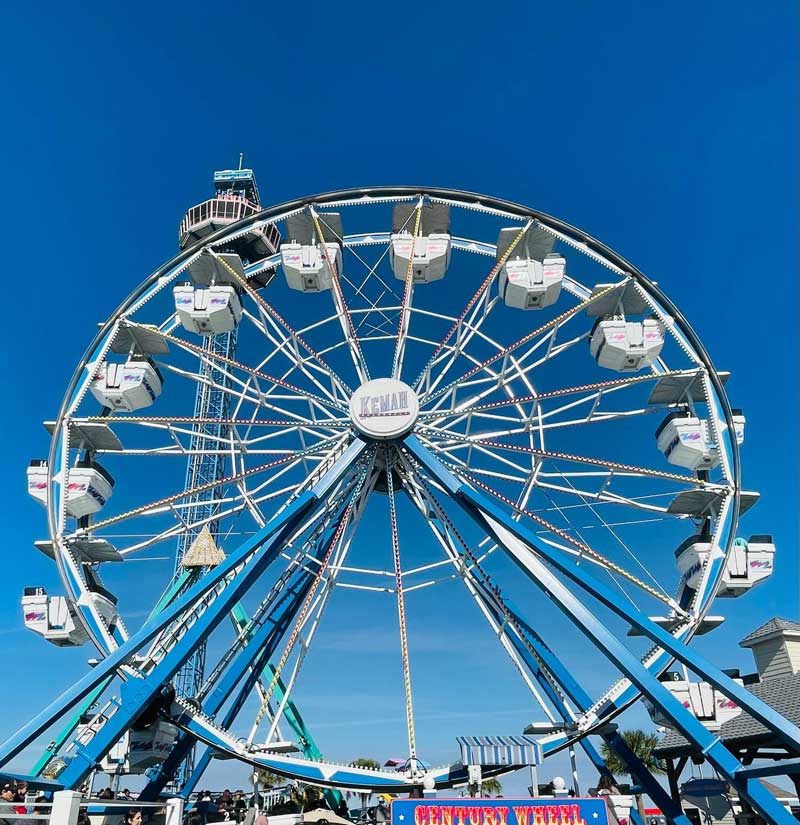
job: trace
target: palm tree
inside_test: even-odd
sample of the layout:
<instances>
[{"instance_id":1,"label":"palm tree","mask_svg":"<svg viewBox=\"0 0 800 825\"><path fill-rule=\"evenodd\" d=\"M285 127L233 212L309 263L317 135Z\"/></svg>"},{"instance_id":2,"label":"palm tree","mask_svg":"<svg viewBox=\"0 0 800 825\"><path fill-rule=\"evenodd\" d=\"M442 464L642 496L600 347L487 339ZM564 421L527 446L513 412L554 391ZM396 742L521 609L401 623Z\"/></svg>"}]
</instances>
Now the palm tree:
<instances>
[{"instance_id":1,"label":"palm tree","mask_svg":"<svg viewBox=\"0 0 800 825\"><path fill-rule=\"evenodd\" d=\"M660 739L656 733L649 733L639 729L635 729L621 732L620 735L630 749L653 775L665 773L663 763L652 754ZM604 742L602 746L602 756L609 770L613 774L628 775L632 781L636 781L627 764ZM644 820L644 805L643 796L640 792L636 797L637 809Z\"/></svg>"},{"instance_id":2,"label":"palm tree","mask_svg":"<svg viewBox=\"0 0 800 825\"><path fill-rule=\"evenodd\" d=\"M258 776L257 781L260 786L266 788L270 788L286 784L287 780L286 778L265 770L258 770L257 772Z\"/></svg>"},{"instance_id":3,"label":"palm tree","mask_svg":"<svg viewBox=\"0 0 800 825\"><path fill-rule=\"evenodd\" d=\"M489 777L491 778L484 779L481 784L481 793L487 797L492 794L496 796L502 792L502 783L495 777Z\"/></svg>"},{"instance_id":4,"label":"palm tree","mask_svg":"<svg viewBox=\"0 0 800 825\"><path fill-rule=\"evenodd\" d=\"M262 796L262 790L266 790L275 787L287 784L288 780L284 777L262 769L258 769L256 773L255 787L257 800L262 800L266 798ZM263 801L258 801L257 807L261 808Z\"/></svg>"},{"instance_id":5,"label":"palm tree","mask_svg":"<svg viewBox=\"0 0 800 825\"><path fill-rule=\"evenodd\" d=\"M375 770L379 770L381 766L379 762L373 758L369 757L358 757L349 764L353 767L364 768ZM361 807L366 808L369 793L361 793ZM347 797L351 797L351 792L347 792Z\"/></svg>"}]
</instances>

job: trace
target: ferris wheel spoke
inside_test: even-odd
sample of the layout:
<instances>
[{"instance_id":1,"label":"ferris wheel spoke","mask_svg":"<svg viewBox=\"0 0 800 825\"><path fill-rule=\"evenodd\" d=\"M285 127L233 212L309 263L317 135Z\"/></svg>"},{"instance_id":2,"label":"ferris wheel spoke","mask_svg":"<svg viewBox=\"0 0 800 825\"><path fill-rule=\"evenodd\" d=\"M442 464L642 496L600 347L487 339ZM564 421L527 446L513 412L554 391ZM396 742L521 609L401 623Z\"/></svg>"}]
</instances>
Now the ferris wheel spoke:
<instances>
[{"instance_id":1,"label":"ferris wheel spoke","mask_svg":"<svg viewBox=\"0 0 800 825\"><path fill-rule=\"evenodd\" d=\"M261 473L268 472L276 467L292 462L300 452L296 450L285 456L255 467L250 468L243 472L201 484L128 511L96 522L91 525L91 530L95 531L120 522L135 516L162 512L164 508L186 497L227 484ZM335 447L345 441L347 435L338 435L330 438L314 446L309 452L315 452ZM75 533L76 537L86 533L86 528L81 528Z\"/></svg>"},{"instance_id":2,"label":"ferris wheel spoke","mask_svg":"<svg viewBox=\"0 0 800 825\"><path fill-rule=\"evenodd\" d=\"M466 318L470 311L489 289L503 266L532 224L533 220L529 219L514 239L506 251L496 263L443 338L436 347L428 362L412 385L415 389L419 389L428 378L435 359L439 356L455 333L459 332L461 324Z\"/></svg>"},{"instance_id":3,"label":"ferris wheel spoke","mask_svg":"<svg viewBox=\"0 0 800 825\"><path fill-rule=\"evenodd\" d=\"M498 386L505 386L517 379L521 381L530 394L534 395L529 376L542 366L575 346L589 337L589 331L580 333L565 341L556 344L559 326L548 331L525 351L517 356L507 352L503 357L500 367L495 371L488 368L487 361L479 362L463 376L447 386L433 399L429 397L426 401L435 400L431 412L447 409L444 405L449 402L451 411L455 409L460 410L479 403L496 392ZM478 392L457 403L457 392L477 386ZM534 361L525 362L540 349L545 349L544 354ZM502 379L498 382L493 380L493 375L500 375ZM502 352L502 348L497 346L498 350Z\"/></svg>"},{"instance_id":4,"label":"ferris wheel spoke","mask_svg":"<svg viewBox=\"0 0 800 825\"><path fill-rule=\"evenodd\" d=\"M284 379L270 375L257 368L250 367L220 353L213 353L189 342L167 333L160 333L166 340L170 341L186 351L199 356L201 361L214 368L224 372L218 364L224 364L244 373L253 379L260 379L270 384L270 392L276 392L279 387L317 404L324 408L333 408L339 411L344 411L343 403L313 394L306 389L302 389Z\"/></svg>"},{"instance_id":5,"label":"ferris wheel spoke","mask_svg":"<svg viewBox=\"0 0 800 825\"><path fill-rule=\"evenodd\" d=\"M414 211L414 221L409 258L405 278L403 295L397 328L397 337L393 357L393 362L391 372L391 377L398 380L401 375L410 318L410 312L413 298L414 284L413 274L414 254L421 222L423 198L420 198Z\"/></svg>"},{"instance_id":6,"label":"ferris wheel spoke","mask_svg":"<svg viewBox=\"0 0 800 825\"><path fill-rule=\"evenodd\" d=\"M275 403L270 403L265 399L270 398L274 401L296 401L298 396L292 395L277 396L273 393L269 396L260 390L257 380L250 376L245 381L222 368L214 369L230 383L220 383L203 374L183 369L171 364L159 362L158 366L165 371L185 379L200 387L206 387L217 391L228 401L233 401L235 407L232 411L232 418L238 417L245 405L251 405L255 411L266 410L278 415L293 416L296 421L313 424L313 419L298 414ZM304 403L313 414L317 409L313 404ZM324 410L326 417L332 413L328 408Z\"/></svg>"},{"instance_id":7,"label":"ferris wheel spoke","mask_svg":"<svg viewBox=\"0 0 800 825\"><path fill-rule=\"evenodd\" d=\"M287 566L271 587L267 595L252 614L242 628L238 630L234 643L226 649L199 689L196 698L202 703L219 681L236 656L249 644L257 629L270 619L272 611L308 578L300 563L306 551L301 547L289 560Z\"/></svg>"},{"instance_id":8,"label":"ferris wheel spoke","mask_svg":"<svg viewBox=\"0 0 800 825\"><path fill-rule=\"evenodd\" d=\"M279 355L284 355L291 365L291 369L285 374L290 375L295 370L306 378L317 390L323 396L327 398L334 404L341 404L349 397L349 393L343 381L335 374L325 369L321 369L315 364L310 356L304 357L297 344L287 335L278 339L267 327L263 321L258 319L245 309L242 314L242 318L246 320L263 335L267 342L271 345L272 349L259 367L260 370ZM319 375L329 381L330 387L321 381Z\"/></svg>"},{"instance_id":9,"label":"ferris wheel spoke","mask_svg":"<svg viewBox=\"0 0 800 825\"><path fill-rule=\"evenodd\" d=\"M347 557L351 544L367 502L374 489L379 474L370 469L368 479L361 490L354 495L354 504L344 530L338 541L327 566L327 574L323 576L323 581L316 599L316 604L309 610L309 614L300 630L310 621L310 626L304 639L300 638L300 651L292 670L289 680L282 688L283 696L274 714L272 723L265 739L269 743L276 731L278 721L284 712L300 671L310 648L316 632L338 579L341 568ZM250 742L254 737L258 727L256 723L251 731ZM326 566L324 557L319 563L320 570ZM268 692L268 687L264 692L265 697Z\"/></svg>"},{"instance_id":10,"label":"ferris wheel spoke","mask_svg":"<svg viewBox=\"0 0 800 825\"><path fill-rule=\"evenodd\" d=\"M472 399L465 400L452 409L429 411L421 411L419 419L426 420L473 412L481 412L493 410L515 403L536 403L554 398L581 393L591 393L590 398L594 399L597 395L601 396L609 392L647 382L655 381L663 378L690 377L695 376L701 372L698 368L690 370L675 370L660 374L648 373L632 375L617 379L540 392L526 396L521 396L474 405Z\"/></svg>"},{"instance_id":11,"label":"ferris wheel spoke","mask_svg":"<svg viewBox=\"0 0 800 825\"><path fill-rule=\"evenodd\" d=\"M407 636L405 605L399 535L397 521L394 483L392 470L393 460L387 455L387 470L386 474L392 548L394 565L396 598L397 605L406 710L406 717L409 751L409 758L414 765L417 759L415 726L413 708L413 698ZM392 456L397 455L392 447Z\"/></svg>"},{"instance_id":12,"label":"ferris wheel spoke","mask_svg":"<svg viewBox=\"0 0 800 825\"><path fill-rule=\"evenodd\" d=\"M150 672L166 656L185 635L189 627L199 619L236 579L237 574L244 570L257 553L259 549L254 549L241 560L238 568L227 577L219 581L213 590L207 592L204 598L188 606L184 612L162 630L153 643L140 669L144 672ZM352 488L352 481L344 481L340 486L339 492L333 494L329 511L311 513L293 532L295 538L311 529L318 530L320 525L330 521L332 513L336 512L339 505Z\"/></svg>"},{"instance_id":13,"label":"ferris wheel spoke","mask_svg":"<svg viewBox=\"0 0 800 825\"><path fill-rule=\"evenodd\" d=\"M329 541L326 552L300 609L294 626L286 642L282 655L273 669L273 675L255 718L249 741L251 742L267 710L267 706L305 623L306 618L312 606L316 592L330 563L354 511L358 505L363 490L372 469L375 453L373 448L364 463L348 502Z\"/></svg>"},{"instance_id":14,"label":"ferris wheel spoke","mask_svg":"<svg viewBox=\"0 0 800 825\"><path fill-rule=\"evenodd\" d=\"M662 498L675 498L675 491L655 493L633 497L628 497L611 492L608 487L613 477L611 471L596 476L604 481L596 491L587 491L571 486L560 486L543 480L541 473L534 477L528 469L516 467L518 474L514 475L490 470L470 465L453 453L442 450L437 456L449 469L469 481L476 476L508 481L523 485L534 483L537 488L568 494L580 498L582 503L571 507L587 507L586 502L590 500L596 503L614 504L680 519L686 517L681 514L671 514L667 507L647 503L648 500ZM421 437L421 441L436 453L436 444ZM559 477L563 477L564 473L558 473Z\"/></svg>"},{"instance_id":15,"label":"ferris wheel spoke","mask_svg":"<svg viewBox=\"0 0 800 825\"><path fill-rule=\"evenodd\" d=\"M294 343L296 348L302 347L311 357L322 371L329 376L333 386L337 384L339 389L347 398L353 391L344 383L338 375L288 322L257 292L247 280L242 278L225 260L212 249L209 250L217 260L234 277L241 287L251 298L258 307L264 321L264 330L266 335L266 324L270 323L278 329L282 329ZM299 352L295 350L296 356L302 364ZM283 350L282 342L278 347ZM274 339L270 337L271 342L276 343Z\"/></svg>"},{"instance_id":16,"label":"ferris wheel spoke","mask_svg":"<svg viewBox=\"0 0 800 825\"><path fill-rule=\"evenodd\" d=\"M262 511L261 505L276 500L286 500L297 488L296 483L291 483L286 486L263 492L272 479L259 486L260 493L252 493L241 486L244 482L238 482L234 486L241 491L239 496L223 495L216 498L182 504L172 504L166 509L176 517L176 523L156 534L139 533L135 534L119 533L110 534L104 532L103 538L143 538L139 543L119 548L118 552L123 558L150 548L162 542L177 538L186 533L197 533L205 526L212 527L225 518L240 516L242 512L249 512L258 528L263 526L267 520ZM302 466L304 460L298 459L282 468L287 472ZM204 511L209 507L219 508L210 515L202 515L198 518L194 511L199 510ZM239 535L251 535L255 530L245 530ZM152 514L143 512L143 517ZM66 536L67 541L75 536Z\"/></svg>"},{"instance_id":17,"label":"ferris wheel spoke","mask_svg":"<svg viewBox=\"0 0 800 825\"><path fill-rule=\"evenodd\" d=\"M92 416L76 417L70 420L73 424L92 423L136 424L155 429L169 429L175 425L204 424L216 424L233 428L262 428L293 429L299 426L304 426L304 422L290 419L224 418L211 418L180 416L135 416L122 414L115 416ZM309 420L307 426L337 429L348 425L345 419L341 418ZM201 434L206 437L205 433Z\"/></svg>"},{"instance_id":18,"label":"ferris wheel spoke","mask_svg":"<svg viewBox=\"0 0 800 825\"><path fill-rule=\"evenodd\" d=\"M660 582L652 573L647 566L643 564L639 556L632 551L627 542L622 539L614 525L610 524L602 515L599 510L591 501L586 501L587 509L594 517L602 528L612 536L616 545L621 547L634 564L640 569L643 575L651 581L652 585L662 592L666 598L670 596ZM588 542L582 534L582 528L576 527L567 515L562 510L561 514L569 526L567 532L578 538L580 542L588 546ZM570 480L565 478L565 480L570 486L574 486ZM547 495L551 502L555 505L553 498Z\"/></svg>"},{"instance_id":19,"label":"ferris wheel spoke","mask_svg":"<svg viewBox=\"0 0 800 825\"><path fill-rule=\"evenodd\" d=\"M438 390L424 395L420 402L431 403L450 391L457 385L479 373L482 369L508 357L521 348L538 338L554 331L568 321L574 318L589 306L616 289L619 285L614 285L603 289L523 336L513 343L501 349L461 376ZM533 350L526 351L526 356ZM554 340L552 334L550 340Z\"/></svg>"},{"instance_id":20,"label":"ferris wheel spoke","mask_svg":"<svg viewBox=\"0 0 800 825\"><path fill-rule=\"evenodd\" d=\"M499 302L499 296L491 297L491 292L487 289L475 304L469 317L459 323L458 333L454 342L446 344L423 375L423 382L417 387L417 391L426 396L435 391L440 385L461 356L467 355L470 343L477 339L490 345L494 345L496 349L500 349L500 345L495 344L488 336L483 333L483 327L487 322L493 309ZM479 359L473 357L468 359L479 364Z\"/></svg>"},{"instance_id":21,"label":"ferris wheel spoke","mask_svg":"<svg viewBox=\"0 0 800 825\"><path fill-rule=\"evenodd\" d=\"M575 538L566 531L554 525L535 512L521 507L512 499L500 493L479 480L464 474L465 478L480 489L488 493L493 497L501 501L514 511L532 520L543 527L550 533L558 537L574 549L571 554L590 558L608 570L624 578L651 596L668 605L671 609L682 615L686 613L672 597L640 579L625 568L609 559L585 543ZM561 545L552 545L562 549Z\"/></svg>"},{"instance_id":22,"label":"ferris wheel spoke","mask_svg":"<svg viewBox=\"0 0 800 825\"><path fill-rule=\"evenodd\" d=\"M693 476L685 476L674 473L622 463L612 461L607 459L588 457L578 455L538 449L517 444L511 444L487 439L482 436L461 436L457 434L438 430L427 426L425 430L446 440L465 445L480 445L489 449L512 452L533 456L541 459L562 460L606 467L611 473L622 472L636 476L660 478L691 485L698 488L710 486L706 482Z\"/></svg>"},{"instance_id":23,"label":"ferris wheel spoke","mask_svg":"<svg viewBox=\"0 0 800 825\"><path fill-rule=\"evenodd\" d=\"M498 592L490 588L484 589L485 582L479 580L474 571L478 566L476 560L432 494L423 494L424 484L410 482L411 474L407 472L403 478L407 482L406 491L454 570L453 577L461 580L489 626L492 633L496 636L537 703L550 721L555 723L555 718L514 647L509 630L511 617Z\"/></svg>"},{"instance_id":24,"label":"ferris wheel spoke","mask_svg":"<svg viewBox=\"0 0 800 825\"><path fill-rule=\"evenodd\" d=\"M471 386L489 383L489 388L480 392L475 398L491 394L500 389L506 395L508 405L513 405L517 407L518 418L509 420L519 423L524 431L530 428L530 417L519 402L512 385L513 378L519 378L527 392L533 393L534 389L525 371L521 370L515 359L510 358L505 371L496 371L489 367L481 368L486 375L472 381L466 381L458 384L458 388L467 388ZM464 350L461 354L476 365L480 365L478 359ZM425 420L424 416L434 416L438 411L435 405L433 410L422 412L420 417ZM444 429L455 424L444 425ZM455 400L455 391L451 397Z\"/></svg>"},{"instance_id":25,"label":"ferris wheel spoke","mask_svg":"<svg viewBox=\"0 0 800 825\"><path fill-rule=\"evenodd\" d=\"M238 567L226 577L218 581L212 590L207 591L203 598L191 605L159 634L157 643L151 650L155 651L150 658L149 665L154 666L183 638L188 630L226 589L231 584L236 581L237 574L244 570L253 558L260 552L256 547L240 559ZM295 526L289 538L289 545L309 530L319 530L333 519L352 491L354 484L351 467L351 476L347 478L347 470L337 484L338 490L331 490L328 508L317 509ZM313 480L309 478L306 483L300 484L275 515L280 514L300 493Z\"/></svg>"},{"instance_id":26,"label":"ferris wheel spoke","mask_svg":"<svg viewBox=\"0 0 800 825\"><path fill-rule=\"evenodd\" d=\"M332 295L336 312L359 380L363 384L370 380L369 370L360 345L360 341L354 326L352 318L341 288L340 277L335 261L332 260L327 247L321 225L319 215L313 207L309 205L308 210L314 225L319 245L331 274Z\"/></svg>"}]
</instances>

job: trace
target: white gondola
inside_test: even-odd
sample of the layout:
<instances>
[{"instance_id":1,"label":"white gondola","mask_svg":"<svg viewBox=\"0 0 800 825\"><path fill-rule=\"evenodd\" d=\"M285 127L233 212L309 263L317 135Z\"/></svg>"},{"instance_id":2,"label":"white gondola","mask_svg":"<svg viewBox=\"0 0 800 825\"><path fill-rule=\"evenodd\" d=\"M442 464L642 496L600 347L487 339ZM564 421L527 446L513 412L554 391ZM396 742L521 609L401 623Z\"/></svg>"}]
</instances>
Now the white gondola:
<instances>
[{"instance_id":1,"label":"white gondola","mask_svg":"<svg viewBox=\"0 0 800 825\"><path fill-rule=\"evenodd\" d=\"M229 285L213 285L207 288L196 288L190 284L177 285L173 290L176 312L182 326L188 331L203 335L215 335L232 331L239 323L242 313L242 306L235 288Z\"/></svg>"},{"instance_id":2,"label":"white gondola","mask_svg":"<svg viewBox=\"0 0 800 825\"><path fill-rule=\"evenodd\" d=\"M507 260L499 272L499 291L507 306L522 309L541 309L554 304L559 297L566 268L566 260L562 255L553 252L555 237L539 227L532 227L519 239L520 229L516 228L501 228L496 247L496 259L498 263L508 254Z\"/></svg>"},{"instance_id":3,"label":"white gondola","mask_svg":"<svg viewBox=\"0 0 800 825\"><path fill-rule=\"evenodd\" d=\"M69 517L80 518L98 512L112 495L115 482L111 474L98 464L90 461L83 461L78 463L69 470L66 497L66 510ZM45 507L48 503L47 474L48 468L47 462L43 460L35 460L30 462L27 472L28 493ZM61 478L55 479L60 484Z\"/></svg>"},{"instance_id":4,"label":"white gondola","mask_svg":"<svg viewBox=\"0 0 800 825\"><path fill-rule=\"evenodd\" d=\"M688 411L671 412L656 431L657 445L669 463L694 470L705 470L715 468L720 462L719 449L712 435L708 420L697 418ZM745 417L740 410L733 410L736 442L741 445L744 440Z\"/></svg>"},{"instance_id":5,"label":"white gondola","mask_svg":"<svg viewBox=\"0 0 800 825\"><path fill-rule=\"evenodd\" d=\"M746 541L741 538L736 538L725 568L717 595L721 597L738 597L770 576L773 571L775 548L771 535L756 535ZM700 582L704 568L711 550L710 537L699 534L686 539L675 551L676 561L684 582L689 588L696 589Z\"/></svg>"},{"instance_id":6,"label":"white gondola","mask_svg":"<svg viewBox=\"0 0 800 825\"><path fill-rule=\"evenodd\" d=\"M27 469L27 477L28 493L43 506L46 507L48 500L47 478L48 470L48 464L46 460L32 460Z\"/></svg>"},{"instance_id":7,"label":"white gondola","mask_svg":"<svg viewBox=\"0 0 800 825\"><path fill-rule=\"evenodd\" d=\"M162 374L149 358L133 358L122 364L118 363L104 362L99 366L90 388L93 395L102 405L116 411L133 411L151 406L161 393L163 382Z\"/></svg>"},{"instance_id":8,"label":"white gondola","mask_svg":"<svg viewBox=\"0 0 800 825\"><path fill-rule=\"evenodd\" d=\"M442 279L450 264L451 252L451 236L449 232L449 207L437 204L428 204L422 207L420 216L417 236L413 238L413 229L417 225L416 214L416 207L409 204L397 204L393 214L393 231L391 235L390 260L394 275L397 279L405 282L410 262L412 269L412 276L414 283L428 283Z\"/></svg>"},{"instance_id":9,"label":"white gondola","mask_svg":"<svg viewBox=\"0 0 800 825\"><path fill-rule=\"evenodd\" d=\"M69 516L79 518L96 513L104 506L113 493L114 479L104 468L94 462L82 461L69 469L66 487L66 509Z\"/></svg>"},{"instance_id":10,"label":"white gondola","mask_svg":"<svg viewBox=\"0 0 800 825\"><path fill-rule=\"evenodd\" d=\"M774 567L775 546L771 535L753 535L746 541L740 537L736 539L726 566L721 585L717 595L721 597L738 597L765 580L772 575Z\"/></svg>"},{"instance_id":11,"label":"white gondola","mask_svg":"<svg viewBox=\"0 0 800 825\"><path fill-rule=\"evenodd\" d=\"M666 689L709 730L718 730L720 726L741 713L741 708L735 703L708 683L702 682L698 683L687 681L682 674L675 670L661 675L660 680ZM655 724L667 727L673 727L673 722L649 702L644 701L648 711ZM742 679L734 679L738 684L742 684Z\"/></svg>"},{"instance_id":12,"label":"white gondola","mask_svg":"<svg viewBox=\"0 0 800 825\"><path fill-rule=\"evenodd\" d=\"M114 744L100 761L100 770L108 775L125 774L131 773L128 760L129 740L129 734L126 732L123 737Z\"/></svg>"},{"instance_id":13,"label":"white gondola","mask_svg":"<svg viewBox=\"0 0 800 825\"><path fill-rule=\"evenodd\" d=\"M100 732L109 720L108 704L99 711L86 713L81 716L79 724L76 726L73 741L74 745L84 747ZM100 770L110 775L130 773L127 762L128 740L128 733L126 732L121 739L116 742L100 760Z\"/></svg>"},{"instance_id":14,"label":"white gondola","mask_svg":"<svg viewBox=\"0 0 800 825\"><path fill-rule=\"evenodd\" d=\"M540 309L550 306L556 302L559 296L566 268L566 260L562 255L552 254L546 256L542 262L528 259L512 259L501 270L499 278L499 291L507 306L523 309Z\"/></svg>"},{"instance_id":15,"label":"white gondola","mask_svg":"<svg viewBox=\"0 0 800 825\"><path fill-rule=\"evenodd\" d=\"M684 583L689 588L696 589L702 577L702 572L710 553L711 547L711 541L708 535L696 534L683 541L675 551L675 558Z\"/></svg>"},{"instance_id":16,"label":"white gondola","mask_svg":"<svg viewBox=\"0 0 800 825\"><path fill-rule=\"evenodd\" d=\"M83 645L88 639L88 635L76 617L73 604L64 596L49 596L43 587L26 587L21 601L25 626L40 635L51 643L62 647ZM90 599L105 623L111 630L115 626L117 618L117 607L113 600L99 593L91 593L81 598Z\"/></svg>"},{"instance_id":17,"label":"white gondola","mask_svg":"<svg viewBox=\"0 0 800 825\"><path fill-rule=\"evenodd\" d=\"M283 270L289 287L302 292L317 292L332 289L333 277L332 266L337 274L342 274L342 245L343 229L340 215L336 213L319 213L315 221L307 212L287 218L286 223L288 242L280 246ZM322 233L322 240L318 236L318 227Z\"/></svg>"},{"instance_id":18,"label":"white gondola","mask_svg":"<svg viewBox=\"0 0 800 825\"><path fill-rule=\"evenodd\" d=\"M592 331L590 342L590 351L599 366L621 372L631 372L640 370L649 366L658 358L664 343L664 326L656 319L647 319L643 321L627 321L621 318L607 318L597 321Z\"/></svg>"},{"instance_id":19,"label":"white gondola","mask_svg":"<svg viewBox=\"0 0 800 825\"><path fill-rule=\"evenodd\" d=\"M390 253L391 263L395 277L400 280L405 281L410 260L412 264L412 275L414 283L428 283L442 279L450 263L451 251L451 238L449 234L435 234L413 238L410 232L402 232L391 236L391 249Z\"/></svg>"},{"instance_id":20,"label":"white gondola","mask_svg":"<svg viewBox=\"0 0 800 825\"><path fill-rule=\"evenodd\" d=\"M170 751L178 734L178 728L170 722L159 719L149 726L141 730L134 729L129 732L128 751L128 763L130 772L135 774L142 773L147 769L163 762Z\"/></svg>"},{"instance_id":21,"label":"white gondola","mask_svg":"<svg viewBox=\"0 0 800 825\"><path fill-rule=\"evenodd\" d=\"M338 273L342 271L342 252L339 243L325 243L326 255L321 244L307 245L296 243L281 244L282 263L288 287L303 292L318 292L332 289L332 275L329 259Z\"/></svg>"}]
</instances>

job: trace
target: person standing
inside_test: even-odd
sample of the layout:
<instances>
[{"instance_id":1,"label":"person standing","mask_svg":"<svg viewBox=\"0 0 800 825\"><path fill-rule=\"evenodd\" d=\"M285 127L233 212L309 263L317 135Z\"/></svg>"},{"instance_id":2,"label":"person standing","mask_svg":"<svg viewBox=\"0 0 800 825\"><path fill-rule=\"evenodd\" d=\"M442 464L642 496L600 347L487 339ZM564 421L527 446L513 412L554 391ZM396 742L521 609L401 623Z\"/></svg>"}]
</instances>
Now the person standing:
<instances>
[{"instance_id":1,"label":"person standing","mask_svg":"<svg viewBox=\"0 0 800 825\"><path fill-rule=\"evenodd\" d=\"M13 816L16 812L13 805L14 800L15 788L10 784L5 784L0 791L0 825L14 825L15 819ZM6 818L11 814L13 818Z\"/></svg>"}]
</instances>

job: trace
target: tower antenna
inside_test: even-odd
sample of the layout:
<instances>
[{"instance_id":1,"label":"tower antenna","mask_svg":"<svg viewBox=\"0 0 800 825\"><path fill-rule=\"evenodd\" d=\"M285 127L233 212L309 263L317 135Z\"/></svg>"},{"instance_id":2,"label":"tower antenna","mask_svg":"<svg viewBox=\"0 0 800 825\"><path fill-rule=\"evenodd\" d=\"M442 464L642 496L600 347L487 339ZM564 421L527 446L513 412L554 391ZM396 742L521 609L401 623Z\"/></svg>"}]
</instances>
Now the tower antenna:
<instances>
[{"instance_id":1,"label":"tower antenna","mask_svg":"<svg viewBox=\"0 0 800 825\"><path fill-rule=\"evenodd\" d=\"M242 168L243 160L243 152L240 152L239 161L239 170L243 169Z\"/></svg>"}]
</instances>

